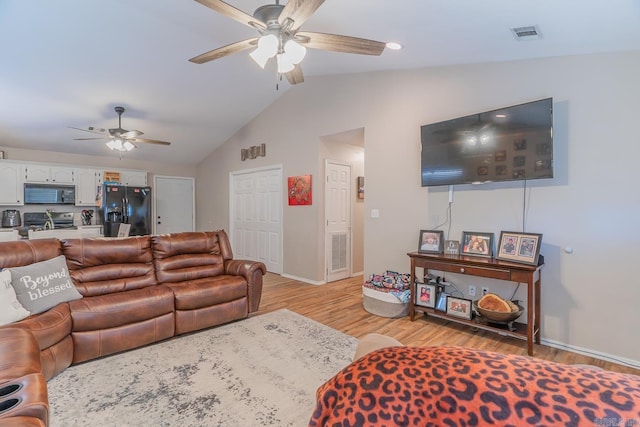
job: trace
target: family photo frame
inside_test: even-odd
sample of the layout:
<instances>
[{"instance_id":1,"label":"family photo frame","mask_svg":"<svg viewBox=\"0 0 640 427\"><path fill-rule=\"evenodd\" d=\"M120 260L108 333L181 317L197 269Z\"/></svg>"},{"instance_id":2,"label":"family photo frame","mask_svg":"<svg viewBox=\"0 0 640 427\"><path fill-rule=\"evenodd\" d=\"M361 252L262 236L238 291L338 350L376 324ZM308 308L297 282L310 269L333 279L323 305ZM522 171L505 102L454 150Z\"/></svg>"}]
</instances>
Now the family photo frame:
<instances>
[{"instance_id":1,"label":"family photo frame","mask_svg":"<svg viewBox=\"0 0 640 427\"><path fill-rule=\"evenodd\" d=\"M448 297L447 295L446 314L448 315L468 320L472 320L472 302L470 299L454 297L449 295Z\"/></svg>"},{"instance_id":2,"label":"family photo frame","mask_svg":"<svg viewBox=\"0 0 640 427\"><path fill-rule=\"evenodd\" d=\"M435 308L436 302L436 295L437 291L436 286L426 283L421 283L416 283L415 295L415 299L414 304L418 306L430 308Z\"/></svg>"},{"instance_id":3,"label":"family photo frame","mask_svg":"<svg viewBox=\"0 0 640 427\"><path fill-rule=\"evenodd\" d=\"M429 253L438 254L443 253L444 243L444 235L443 231L439 230L421 230L419 235L418 252L421 253Z\"/></svg>"},{"instance_id":4,"label":"family photo frame","mask_svg":"<svg viewBox=\"0 0 640 427\"><path fill-rule=\"evenodd\" d=\"M485 232L473 232L463 231L460 249L460 255L471 255L476 256L491 257L492 253L494 234Z\"/></svg>"},{"instance_id":5,"label":"family photo frame","mask_svg":"<svg viewBox=\"0 0 640 427\"><path fill-rule=\"evenodd\" d=\"M533 265L537 265L538 261L542 237L542 234L534 233L526 233L503 231L502 230L498 244L498 251L495 259Z\"/></svg>"}]
</instances>

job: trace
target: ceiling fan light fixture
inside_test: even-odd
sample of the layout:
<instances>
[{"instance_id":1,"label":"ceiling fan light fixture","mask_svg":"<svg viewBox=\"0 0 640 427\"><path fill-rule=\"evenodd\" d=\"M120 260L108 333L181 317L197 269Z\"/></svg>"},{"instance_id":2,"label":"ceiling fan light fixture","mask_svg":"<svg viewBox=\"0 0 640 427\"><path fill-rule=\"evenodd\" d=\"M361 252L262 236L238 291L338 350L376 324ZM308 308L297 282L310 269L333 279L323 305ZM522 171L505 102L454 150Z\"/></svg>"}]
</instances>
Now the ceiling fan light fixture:
<instances>
[{"instance_id":1,"label":"ceiling fan light fixture","mask_svg":"<svg viewBox=\"0 0 640 427\"><path fill-rule=\"evenodd\" d=\"M132 143L129 141L125 141L122 146L123 149L127 151L129 151L133 150L136 146Z\"/></svg>"},{"instance_id":2,"label":"ceiling fan light fixture","mask_svg":"<svg viewBox=\"0 0 640 427\"><path fill-rule=\"evenodd\" d=\"M285 54L278 54L277 57L277 63L278 73L283 74L287 73L293 70L294 70L295 66L294 64L289 57Z\"/></svg>"},{"instance_id":3,"label":"ceiling fan light fixture","mask_svg":"<svg viewBox=\"0 0 640 427\"><path fill-rule=\"evenodd\" d=\"M284 51L287 56L294 65L299 64L304 58L306 54L306 48L295 41L291 39L285 43L284 47Z\"/></svg>"},{"instance_id":4,"label":"ceiling fan light fixture","mask_svg":"<svg viewBox=\"0 0 640 427\"><path fill-rule=\"evenodd\" d=\"M278 51L279 45L279 41L277 37L273 34L268 34L261 37L258 42L258 47L254 51L250 53L250 57L262 68L264 68L268 60L276 55Z\"/></svg>"}]
</instances>

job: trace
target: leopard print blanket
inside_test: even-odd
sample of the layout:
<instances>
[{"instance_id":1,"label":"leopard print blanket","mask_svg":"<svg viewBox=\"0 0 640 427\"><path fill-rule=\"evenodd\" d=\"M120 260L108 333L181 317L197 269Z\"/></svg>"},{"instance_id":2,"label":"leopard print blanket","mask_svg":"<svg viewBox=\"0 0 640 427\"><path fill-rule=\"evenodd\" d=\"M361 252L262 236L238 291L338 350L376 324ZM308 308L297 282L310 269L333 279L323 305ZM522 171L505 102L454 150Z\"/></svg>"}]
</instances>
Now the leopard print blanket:
<instances>
[{"instance_id":1,"label":"leopard print blanket","mask_svg":"<svg viewBox=\"0 0 640 427\"><path fill-rule=\"evenodd\" d=\"M483 426L640 426L640 376L618 373L581 366L565 365L521 356L509 355L458 347L388 347L368 354L346 367L317 390L317 405L309 423L309 427L330 426Z\"/></svg>"}]
</instances>

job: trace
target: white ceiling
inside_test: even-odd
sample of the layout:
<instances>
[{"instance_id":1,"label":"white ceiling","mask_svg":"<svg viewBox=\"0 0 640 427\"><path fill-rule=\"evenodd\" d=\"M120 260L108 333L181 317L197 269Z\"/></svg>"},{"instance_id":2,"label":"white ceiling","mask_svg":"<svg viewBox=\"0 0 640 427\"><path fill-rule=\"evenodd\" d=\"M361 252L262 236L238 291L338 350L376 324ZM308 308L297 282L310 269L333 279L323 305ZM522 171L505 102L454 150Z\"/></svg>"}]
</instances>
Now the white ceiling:
<instances>
[{"instance_id":1,"label":"white ceiling","mask_svg":"<svg viewBox=\"0 0 640 427\"><path fill-rule=\"evenodd\" d=\"M258 33L192 0L0 0L0 146L4 146L118 157L99 141L73 141L91 135L68 127L117 127L116 104L126 107L121 127L146 132L143 137L171 141L170 148L142 143L128 158L196 164L287 90L296 90L284 80L276 92L276 74L273 66L261 71L244 52L201 65L188 62L191 57L236 41L254 36ZM347 35L403 43L402 51L385 50L380 58L310 50L301 65L308 80L321 75L434 66L640 49L640 0L327 0L303 26L303 30ZM542 40L517 42L509 28L537 24L543 36ZM265 0L228 0L230 4L250 14Z\"/></svg>"}]
</instances>

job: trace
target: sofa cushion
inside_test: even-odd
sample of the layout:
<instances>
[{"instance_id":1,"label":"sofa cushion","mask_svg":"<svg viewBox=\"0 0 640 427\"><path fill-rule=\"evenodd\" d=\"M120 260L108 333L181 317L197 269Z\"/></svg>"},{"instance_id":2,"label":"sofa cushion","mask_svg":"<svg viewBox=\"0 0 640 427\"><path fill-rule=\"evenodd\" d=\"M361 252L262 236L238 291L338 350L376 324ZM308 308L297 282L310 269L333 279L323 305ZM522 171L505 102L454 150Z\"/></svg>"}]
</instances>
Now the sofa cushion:
<instances>
[{"instance_id":1,"label":"sofa cushion","mask_svg":"<svg viewBox=\"0 0 640 427\"><path fill-rule=\"evenodd\" d=\"M63 302L81 299L82 295L78 292L71 280L64 256L61 255L52 259L20 267L14 267L9 269L12 279L12 285L16 292L17 298L24 307L33 314L41 313Z\"/></svg>"},{"instance_id":2,"label":"sofa cushion","mask_svg":"<svg viewBox=\"0 0 640 427\"><path fill-rule=\"evenodd\" d=\"M54 345L70 335L72 323L70 311L69 307L67 303L62 303L45 312L33 315L19 322L8 326L9 327L16 327L28 330L34 335L39 345L40 350L43 350Z\"/></svg>"},{"instance_id":3,"label":"sofa cushion","mask_svg":"<svg viewBox=\"0 0 640 427\"><path fill-rule=\"evenodd\" d=\"M153 286L145 288L86 298L71 302L70 306L73 323L73 332L101 330L132 324L157 317L174 311L174 305L173 292L166 286Z\"/></svg>"},{"instance_id":4,"label":"sofa cushion","mask_svg":"<svg viewBox=\"0 0 640 427\"><path fill-rule=\"evenodd\" d=\"M184 282L173 284L167 284L173 291L175 298L175 306L176 310L192 310L224 303L246 297L247 293L247 283L242 276L238 276L220 275L215 277Z\"/></svg>"},{"instance_id":5,"label":"sofa cushion","mask_svg":"<svg viewBox=\"0 0 640 427\"><path fill-rule=\"evenodd\" d=\"M41 368L40 353L36 339L29 331L18 328L3 328L0 337L0 384L17 377L40 372Z\"/></svg>"},{"instance_id":6,"label":"sofa cushion","mask_svg":"<svg viewBox=\"0 0 640 427\"><path fill-rule=\"evenodd\" d=\"M149 236L139 236L121 239L103 239L99 238L69 239L63 241L63 252L66 257L71 276L80 293L84 296L95 296L130 290L139 289L157 284L156 278L152 261L151 242Z\"/></svg>"},{"instance_id":7,"label":"sofa cushion","mask_svg":"<svg viewBox=\"0 0 640 427\"><path fill-rule=\"evenodd\" d=\"M25 309L17 299L15 291L11 284L11 274L9 270L0 271L0 325L6 325L20 320L30 315L29 311Z\"/></svg>"}]
</instances>

